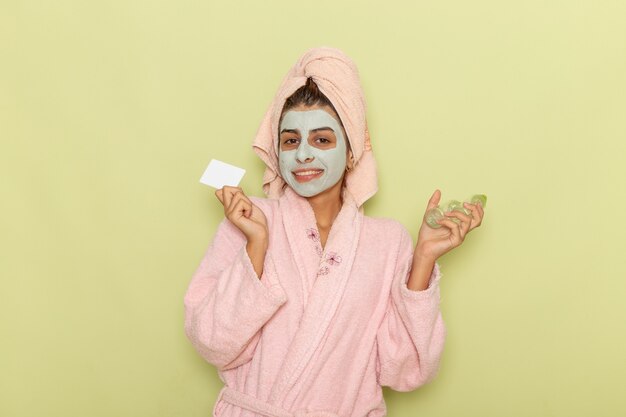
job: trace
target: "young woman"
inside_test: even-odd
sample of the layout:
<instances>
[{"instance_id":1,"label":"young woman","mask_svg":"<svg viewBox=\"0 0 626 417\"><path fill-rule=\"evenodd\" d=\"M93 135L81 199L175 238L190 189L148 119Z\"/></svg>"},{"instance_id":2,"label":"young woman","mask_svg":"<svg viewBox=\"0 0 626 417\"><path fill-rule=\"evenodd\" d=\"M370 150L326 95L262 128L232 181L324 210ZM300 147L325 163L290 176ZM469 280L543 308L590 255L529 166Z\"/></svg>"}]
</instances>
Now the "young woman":
<instances>
[{"instance_id":1,"label":"young woman","mask_svg":"<svg viewBox=\"0 0 626 417\"><path fill-rule=\"evenodd\" d=\"M480 225L484 215L481 205L464 204L473 213L469 216L455 210L439 221L443 228L429 228L423 216L415 248L407 230L395 220L367 217L361 205L376 192L376 170L365 119L365 103L356 66L340 49L324 47L308 50L286 76L257 133L253 147L267 165L263 187L269 198L248 197L240 187L226 187L216 192L226 215L191 281L185 297L185 331L194 346L205 359L216 366L225 385L220 392L212 415L219 417L346 417L385 416L386 409L381 386L387 386L399 391L410 391L428 382L436 375L444 344L445 330L439 307L439 257L461 244L468 232ZM440 192L436 189L425 210L438 205Z\"/></svg>"}]
</instances>

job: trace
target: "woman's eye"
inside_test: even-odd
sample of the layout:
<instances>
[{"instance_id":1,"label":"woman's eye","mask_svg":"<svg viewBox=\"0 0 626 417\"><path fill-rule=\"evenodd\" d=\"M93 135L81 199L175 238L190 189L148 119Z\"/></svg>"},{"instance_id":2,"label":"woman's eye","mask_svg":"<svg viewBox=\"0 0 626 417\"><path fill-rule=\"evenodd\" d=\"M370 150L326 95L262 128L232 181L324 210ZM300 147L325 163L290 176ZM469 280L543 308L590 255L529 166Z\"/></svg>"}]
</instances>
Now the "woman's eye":
<instances>
[{"instance_id":1,"label":"woman's eye","mask_svg":"<svg viewBox=\"0 0 626 417\"><path fill-rule=\"evenodd\" d=\"M323 143L327 143L331 142L327 139L323 137L318 138L319 141Z\"/></svg>"},{"instance_id":2,"label":"woman's eye","mask_svg":"<svg viewBox=\"0 0 626 417\"><path fill-rule=\"evenodd\" d=\"M283 143L288 144L295 144L297 143L297 139L294 138L290 138L288 139Z\"/></svg>"}]
</instances>

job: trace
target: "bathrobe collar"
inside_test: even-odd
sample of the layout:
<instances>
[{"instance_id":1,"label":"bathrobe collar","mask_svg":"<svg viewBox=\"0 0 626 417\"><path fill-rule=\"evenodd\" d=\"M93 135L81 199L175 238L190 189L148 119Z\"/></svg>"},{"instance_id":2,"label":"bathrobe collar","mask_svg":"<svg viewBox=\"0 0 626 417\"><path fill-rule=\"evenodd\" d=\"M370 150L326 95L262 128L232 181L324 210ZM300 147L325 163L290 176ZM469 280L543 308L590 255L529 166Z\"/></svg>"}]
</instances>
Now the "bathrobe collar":
<instances>
[{"instance_id":1,"label":"bathrobe collar","mask_svg":"<svg viewBox=\"0 0 626 417\"><path fill-rule=\"evenodd\" d=\"M284 194L279 199L281 216L291 251L299 276L279 277L280 280L301 279L302 286L304 309L299 328L290 347L276 385L272 389L271 399L277 400L288 392L298 380L301 373L319 345L340 302L352 269L363 221L363 213L350 193L344 187L342 208L333 223L324 250L322 250L314 212L308 201L294 192L290 187L286 187Z\"/></svg>"}]
</instances>

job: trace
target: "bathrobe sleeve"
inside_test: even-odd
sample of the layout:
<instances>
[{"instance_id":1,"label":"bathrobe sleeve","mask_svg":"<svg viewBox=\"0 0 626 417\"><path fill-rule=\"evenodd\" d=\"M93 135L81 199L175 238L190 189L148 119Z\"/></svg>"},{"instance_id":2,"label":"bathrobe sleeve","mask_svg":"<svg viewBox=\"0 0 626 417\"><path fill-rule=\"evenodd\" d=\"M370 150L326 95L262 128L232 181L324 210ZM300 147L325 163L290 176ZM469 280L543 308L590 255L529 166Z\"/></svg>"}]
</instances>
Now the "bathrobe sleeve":
<instances>
[{"instance_id":1,"label":"bathrobe sleeve","mask_svg":"<svg viewBox=\"0 0 626 417\"><path fill-rule=\"evenodd\" d=\"M266 256L261 279L257 276L245 247L246 241L244 235L226 218L220 225L213 240L192 278L184 298L185 314L185 333L201 356L221 370L231 369L250 361L260 338L262 327L287 300L286 295L276 277L276 271L269 252Z\"/></svg>"},{"instance_id":2,"label":"bathrobe sleeve","mask_svg":"<svg viewBox=\"0 0 626 417\"><path fill-rule=\"evenodd\" d=\"M410 391L432 380L437 373L440 359L443 349L446 331L439 307L440 295L439 283L441 275L437 262L431 275L428 288L421 291L410 290L407 286L413 254L412 239L408 232L402 226L399 251L390 295L385 315L377 333L377 348L378 352L377 371L378 382L382 386L388 386L397 391Z\"/></svg>"}]
</instances>

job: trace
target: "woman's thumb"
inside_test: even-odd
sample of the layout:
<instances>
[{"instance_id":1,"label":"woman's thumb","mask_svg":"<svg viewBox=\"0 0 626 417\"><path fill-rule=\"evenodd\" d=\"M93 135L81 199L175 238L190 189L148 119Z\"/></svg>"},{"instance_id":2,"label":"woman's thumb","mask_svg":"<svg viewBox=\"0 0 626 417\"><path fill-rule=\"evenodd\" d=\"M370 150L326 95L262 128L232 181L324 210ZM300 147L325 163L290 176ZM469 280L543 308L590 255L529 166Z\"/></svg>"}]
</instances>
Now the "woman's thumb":
<instances>
[{"instance_id":1,"label":"woman's thumb","mask_svg":"<svg viewBox=\"0 0 626 417\"><path fill-rule=\"evenodd\" d=\"M427 206L427 210L435 207L439 204L441 193L439 189L436 189L434 193L432 195L429 201Z\"/></svg>"}]
</instances>

